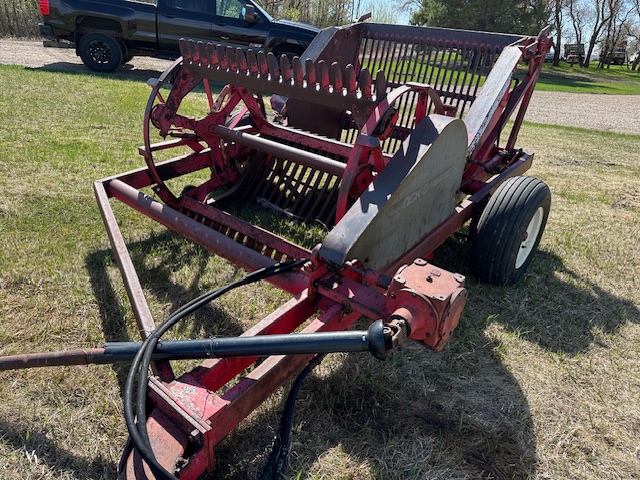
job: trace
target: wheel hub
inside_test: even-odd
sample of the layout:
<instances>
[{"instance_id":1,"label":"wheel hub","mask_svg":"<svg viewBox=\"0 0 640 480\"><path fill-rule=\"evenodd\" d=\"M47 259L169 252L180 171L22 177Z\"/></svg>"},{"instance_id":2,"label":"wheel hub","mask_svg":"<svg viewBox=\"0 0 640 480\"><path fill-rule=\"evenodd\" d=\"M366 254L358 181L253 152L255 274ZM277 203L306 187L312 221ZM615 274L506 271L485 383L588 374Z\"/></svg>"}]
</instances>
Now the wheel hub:
<instances>
[{"instance_id":1,"label":"wheel hub","mask_svg":"<svg viewBox=\"0 0 640 480\"><path fill-rule=\"evenodd\" d=\"M534 247L535 241L541 228L544 215L544 209L540 206L536 211L528 225L526 230L524 233L522 242L516 258L516 268L520 268L526 261L529 256L532 252Z\"/></svg>"},{"instance_id":2,"label":"wheel hub","mask_svg":"<svg viewBox=\"0 0 640 480\"><path fill-rule=\"evenodd\" d=\"M90 45L89 50L91 56L96 63L104 64L108 63L111 59L111 52L107 45L102 42L95 41Z\"/></svg>"}]
</instances>

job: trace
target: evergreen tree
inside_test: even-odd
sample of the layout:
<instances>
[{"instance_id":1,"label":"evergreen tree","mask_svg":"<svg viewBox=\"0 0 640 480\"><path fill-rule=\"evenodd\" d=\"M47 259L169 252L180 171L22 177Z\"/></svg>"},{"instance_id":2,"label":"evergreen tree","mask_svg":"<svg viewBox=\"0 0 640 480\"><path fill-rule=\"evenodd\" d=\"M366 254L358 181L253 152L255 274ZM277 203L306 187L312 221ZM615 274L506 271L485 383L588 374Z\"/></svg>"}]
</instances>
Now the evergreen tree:
<instances>
[{"instance_id":1,"label":"evergreen tree","mask_svg":"<svg viewBox=\"0 0 640 480\"><path fill-rule=\"evenodd\" d=\"M536 34L548 23L550 16L550 5L544 0L422 0L419 9L412 15L411 24L417 25L487 31L526 34Z\"/></svg>"}]
</instances>

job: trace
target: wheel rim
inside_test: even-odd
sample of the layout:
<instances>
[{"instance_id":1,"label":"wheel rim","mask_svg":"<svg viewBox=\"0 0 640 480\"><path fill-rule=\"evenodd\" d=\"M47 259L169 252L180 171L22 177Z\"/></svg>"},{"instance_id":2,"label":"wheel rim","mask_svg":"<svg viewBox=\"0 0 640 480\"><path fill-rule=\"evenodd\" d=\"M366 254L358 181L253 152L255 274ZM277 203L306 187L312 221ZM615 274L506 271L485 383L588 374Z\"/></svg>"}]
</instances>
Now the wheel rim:
<instances>
[{"instance_id":1,"label":"wheel rim","mask_svg":"<svg viewBox=\"0 0 640 480\"><path fill-rule=\"evenodd\" d=\"M523 236L523 240L520 245L516 259L516 269L519 269L524 264L531 254L533 250L541 228L544 216L544 210L541 205L536 211L531 219Z\"/></svg>"},{"instance_id":2,"label":"wheel rim","mask_svg":"<svg viewBox=\"0 0 640 480\"><path fill-rule=\"evenodd\" d=\"M111 61L112 57L112 52L110 47L103 41L95 40L90 43L88 49L89 54L91 58L95 63L103 65L107 64Z\"/></svg>"}]
</instances>

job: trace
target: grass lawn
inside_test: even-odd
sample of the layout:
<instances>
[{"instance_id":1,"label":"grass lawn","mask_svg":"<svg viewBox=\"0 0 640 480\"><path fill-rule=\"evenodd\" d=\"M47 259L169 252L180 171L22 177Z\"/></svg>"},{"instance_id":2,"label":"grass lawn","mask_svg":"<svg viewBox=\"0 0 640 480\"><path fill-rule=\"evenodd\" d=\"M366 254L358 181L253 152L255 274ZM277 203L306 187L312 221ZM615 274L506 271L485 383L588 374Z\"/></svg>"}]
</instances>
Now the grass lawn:
<instances>
[{"instance_id":1,"label":"grass lawn","mask_svg":"<svg viewBox=\"0 0 640 480\"><path fill-rule=\"evenodd\" d=\"M313 479L630 479L640 473L640 372L640 250L636 247L640 225L640 137L526 123L516 145L537 154L531 174L547 181L553 194L552 209L540 250L523 281L513 288L494 288L468 279L469 299L461 323L447 347L437 354L411 343L383 363L364 355L331 355L303 385L294 422L288 478ZM142 82L107 76L57 73L0 65L0 192L0 355L89 347L108 341L138 339L134 321L92 192L92 181L141 166L142 118L149 90ZM0 474L1 478L112 479L126 438L121 395L127 366L87 366L0 373ZM155 317L160 318L199 294L240 276L237 267L196 247L120 204L114 207ZM216 448L218 468L208 479L252 479L264 464L287 392L280 390ZM270 286L246 287L198 313L174 333L175 338L237 334L285 301L287 296ZM439 250L434 264L466 274L470 246L453 239ZM203 100L194 94L194 106Z\"/></svg>"},{"instance_id":2,"label":"grass lawn","mask_svg":"<svg viewBox=\"0 0 640 480\"><path fill-rule=\"evenodd\" d=\"M557 67L547 63L543 67L536 89L544 91L560 91L578 93L621 94L640 95L640 71L633 71L624 66L611 65L609 69L597 69L597 62L592 62L588 70L577 66L572 67L564 61Z\"/></svg>"}]
</instances>

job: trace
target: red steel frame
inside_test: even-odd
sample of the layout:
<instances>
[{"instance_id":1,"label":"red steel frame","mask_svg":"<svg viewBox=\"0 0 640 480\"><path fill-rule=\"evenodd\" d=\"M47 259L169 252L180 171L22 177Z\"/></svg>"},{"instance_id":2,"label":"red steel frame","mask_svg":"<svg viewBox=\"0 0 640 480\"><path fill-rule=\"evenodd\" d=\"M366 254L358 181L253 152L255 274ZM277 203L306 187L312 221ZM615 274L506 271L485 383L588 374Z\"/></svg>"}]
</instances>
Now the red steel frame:
<instances>
[{"instance_id":1,"label":"red steel frame","mask_svg":"<svg viewBox=\"0 0 640 480\"><path fill-rule=\"evenodd\" d=\"M346 330L360 317L408 320L415 339L439 350L455 328L465 300L464 278L438 269L422 260L473 217L477 215L492 192L509 177L523 173L530 167L533 156L512 149L549 43L544 31L537 39L529 38L514 47L507 47L491 72L503 73L503 82L488 81L465 118L469 134L469 161L459 188L464 196L450 216L380 272L364 270L356 264L330 265L311 251L210 207L200 212L217 226L222 225L250 239L250 245L239 243L219 228L213 228L180 211L199 212L198 193L179 200L162 187L163 182L207 165L198 155L203 147L194 145L194 154L120 174L94 183L96 197L142 338L146 338L156 327L109 200L116 199L212 252L250 271L276 263L283 258L311 258L303 270L270 277L269 282L293 296L289 301L242 334L246 336L292 332L318 312L319 316L303 329L304 333ZM215 359L206 361L198 368L175 379L168 361L154 365L156 377L149 382L149 396L154 405L146 425L157 459L169 470L176 469L181 479L195 479L215 465L213 446L308 362L311 356L271 356L222 394L215 393L253 363L256 358ZM378 173L388 163L390 156L381 152L380 143L372 143L370 133L389 106L408 91L416 91L425 97L417 108L416 123L427 113L426 100L428 95L437 112L452 114L428 86L415 84L399 87L374 105L361 100L361 112L369 112L369 121L365 123L354 146L261 121L262 115L248 88L231 86L231 100L221 114L211 114L208 122L196 122L177 116L171 119L211 140L226 139L252 149L266 151L330 169L343 180L336 218L343 216L358 173L357 166L371 158ZM346 165L323 156L300 152L251 134L253 130L222 126L221 121L242 99L262 134L310 146L348 158ZM137 454L130 451L121 478L153 478ZM504 122L521 102L506 148L498 148L497 141ZM526 80L512 89L511 73L523 55L530 60ZM146 132L143 153L148 160L151 151L190 141L182 139L151 145ZM430 285L418 279L436 270L444 283ZM404 290L416 293L420 300L399 301L395 297ZM140 191L151 186L164 203L159 202ZM162 129L171 127L156 119ZM447 298L439 299L444 288ZM431 343L424 339L433 336Z\"/></svg>"}]
</instances>

